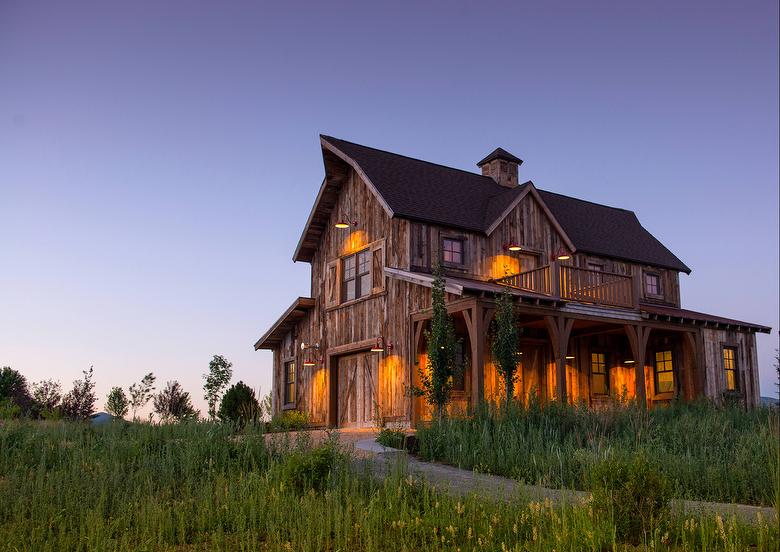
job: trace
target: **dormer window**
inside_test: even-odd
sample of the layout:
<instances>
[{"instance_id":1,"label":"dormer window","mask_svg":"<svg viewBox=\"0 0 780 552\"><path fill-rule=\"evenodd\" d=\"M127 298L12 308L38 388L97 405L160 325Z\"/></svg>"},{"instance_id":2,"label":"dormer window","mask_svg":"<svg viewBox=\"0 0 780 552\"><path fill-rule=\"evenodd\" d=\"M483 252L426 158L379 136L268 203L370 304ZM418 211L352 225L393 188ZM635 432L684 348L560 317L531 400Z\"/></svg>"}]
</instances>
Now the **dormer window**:
<instances>
[{"instance_id":1,"label":"dormer window","mask_svg":"<svg viewBox=\"0 0 780 552\"><path fill-rule=\"evenodd\" d=\"M661 284L659 275L655 273L645 273L644 277L645 281L645 292L647 296L658 297L662 296Z\"/></svg>"},{"instance_id":2,"label":"dormer window","mask_svg":"<svg viewBox=\"0 0 780 552\"><path fill-rule=\"evenodd\" d=\"M464 240L460 238L446 238L442 238L442 260L443 264L453 266L451 265L460 266L464 265Z\"/></svg>"}]
</instances>

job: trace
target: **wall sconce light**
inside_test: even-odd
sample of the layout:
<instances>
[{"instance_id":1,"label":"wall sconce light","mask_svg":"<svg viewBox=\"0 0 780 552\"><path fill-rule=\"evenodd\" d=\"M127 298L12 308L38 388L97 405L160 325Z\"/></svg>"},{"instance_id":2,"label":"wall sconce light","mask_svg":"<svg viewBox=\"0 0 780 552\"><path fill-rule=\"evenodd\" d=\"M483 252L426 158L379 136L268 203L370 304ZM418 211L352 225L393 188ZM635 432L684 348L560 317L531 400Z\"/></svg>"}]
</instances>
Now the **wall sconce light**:
<instances>
[{"instance_id":1,"label":"wall sconce light","mask_svg":"<svg viewBox=\"0 0 780 552\"><path fill-rule=\"evenodd\" d=\"M319 351L320 347L319 343L312 344L308 344L301 341L300 348L302 352L310 349L314 349ZM303 366L307 367L316 366L316 360L310 354L303 360Z\"/></svg>"},{"instance_id":2,"label":"wall sconce light","mask_svg":"<svg viewBox=\"0 0 780 552\"><path fill-rule=\"evenodd\" d=\"M521 251L522 250L522 246L516 242L512 241L509 242L504 244L504 249L513 252Z\"/></svg>"},{"instance_id":3,"label":"wall sconce light","mask_svg":"<svg viewBox=\"0 0 780 552\"><path fill-rule=\"evenodd\" d=\"M348 229L351 227L357 227L358 223L354 218L349 216L342 213L342 214L335 224L334 223L335 228L342 229Z\"/></svg>"},{"instance_id":4,"label":"wall sconce light","mask_svg":"<svg viewBox=\"0 0 780 552\"><path fill-rule=\"evenodd\" d=\"M631 359L626 359L628 360L624 360L624 364L634 364L635 362L635 360Z\"/></svg>"},{"instance_id":5,"label":"wall sconce light","mask_svg":"<svg viewBox=\"0 0 780 552\"><path fill-rule=\"evenodd\" d=\"M567 355L566 357L565 355L565 360L572 360L576 358L572 355Z\"/></svg>"},{"instance_id":6,"label":"wall sconce light","mask_svg":"<svg viewBox=\"0 0 780 552\"><path fill-rule=\"evenodd\" d=\"M557 250L556 256L557 260L565 261L566 260L570 260L571 256L569 252L565 249L562 247Z\"/></svg>"},{"instance_id":7,"label":"wall sconce light","mask_svg":"<svg viewBox=\"0 0 780 552\"><path fill-rule=\"evenodd\" d=\"M379 353L383 352L386 350L392 350L393 346L389 341L386 345L383 338L381 336L376 339L375 343L371 346L370 352L374 352Z\"/></svg>"}]
</instances>

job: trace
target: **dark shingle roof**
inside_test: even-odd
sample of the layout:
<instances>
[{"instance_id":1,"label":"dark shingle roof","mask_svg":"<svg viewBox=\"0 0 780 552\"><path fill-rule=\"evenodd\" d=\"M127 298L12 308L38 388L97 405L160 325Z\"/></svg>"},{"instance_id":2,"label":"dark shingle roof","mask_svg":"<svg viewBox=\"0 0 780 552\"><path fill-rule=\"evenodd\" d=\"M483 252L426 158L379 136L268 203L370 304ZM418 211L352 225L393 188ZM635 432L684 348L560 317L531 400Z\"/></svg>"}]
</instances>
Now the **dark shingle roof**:
<instances>
[{"instance_id":1,"label":"dark shingle roof","mask_svg":"<svg viewBox=\"0 0 780 552\"><path fill-rule=\"evenodd\" d=\"M580 251L659 266L690 273L690 269L656 238L642 226L634 212L623 209L611 207L543 190L538 190L541 197L568 236Z\"/></svg>"},{"instance_id":2,"label":"dark shingle roof","mask_svg":"<svg viewBox=\"0 0 780 552\"><path fill-rule=\"evenodd\" d=\"M476 164L479 168L484 164L488 163L495 159L502 159L514 162L520 165L524 162L517 157L500 147L498 147L492 152Z\"/></svg>"},{"instance_id":3,"label":"dark shingle roof","mask_svg":"<svg viewBox=\"0 0 780 552\"><path fill-rule=\"evenodd\" d=\"M485 233L531 182L509 189L496 183L492 178L474 173L408 157L322 135L324 140L355 161L367 176L396 216ZM690 269L642 226L633 212L606 206L538 189L540 196L575 247L585 252L679 270L689 273Z\"/></svg>"}]
</instances>

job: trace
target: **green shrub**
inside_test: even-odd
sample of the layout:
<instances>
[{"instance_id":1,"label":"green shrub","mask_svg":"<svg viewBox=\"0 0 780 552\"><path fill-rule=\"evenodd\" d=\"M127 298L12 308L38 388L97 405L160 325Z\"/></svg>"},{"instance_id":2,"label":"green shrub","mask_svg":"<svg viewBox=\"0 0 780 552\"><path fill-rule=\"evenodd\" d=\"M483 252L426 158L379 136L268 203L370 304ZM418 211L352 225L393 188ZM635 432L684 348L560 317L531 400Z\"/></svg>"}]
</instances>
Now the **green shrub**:
<instances>
[{"instance_id":1,"label":"green shrub","mask_svg":"<svg viewBox=\"0 0 780 552\"><path fill-rule=\"evenodd\" d=\"M309 450L297 450L286 457L281 466L281 477L283 482L292 489L299 493L303 493L311 489L322 490L330 478L335 466L337 458L337 448L333 442L329 442Z\"/></svg>"},{"instance_id":2,"label":"green shrub","mask_svg":"<svg viewBox=\"0 0 780 552\"><path fill-rule=\"evenodd\" d=\"M402 430L387 428L383 428L376 438L376 442L384 446L397 449L405 449L404 445L406 440L406 435Z\"/></svg>"},{"instance_id":3,"label":"green shrub","mask_svg":"<svg viewBox=\"0 0 780 552\"><path fill-rule=\"evenodd\" d=\"M223 396L219 407L218 414L219 419L223 421L227 421L235 423L242 427L248 423L254 423L260 418L260 407L254 391L248 386L240 381L228 389Z\"/></svg>"},{"instance_id":4,"label":"green shrub","mask_svg":"<svg viewBox=\"0 0 780 552\"><path fill-rule=\"evenodd\" d=\"M280 414L273 417L268 425L268 431L274 432L285 431L294 431L304 429L309 423L307 413L296 410L287 410Z\"/></svg>"},{"instance_id":5,"label":"green shrub","mask_svg":"<svg viewBox=\"0 0 780 552\"><path fill-rule=\"evenodd\" d=\"M672 493L669 481L642 453L632 455L620 454L612 454L594 464L591 472L592 506L596 515L611 517L615 527L617 538L635 543L639 542L646 534L651 532L668 513Z\"/></svg>"}]
</instances>

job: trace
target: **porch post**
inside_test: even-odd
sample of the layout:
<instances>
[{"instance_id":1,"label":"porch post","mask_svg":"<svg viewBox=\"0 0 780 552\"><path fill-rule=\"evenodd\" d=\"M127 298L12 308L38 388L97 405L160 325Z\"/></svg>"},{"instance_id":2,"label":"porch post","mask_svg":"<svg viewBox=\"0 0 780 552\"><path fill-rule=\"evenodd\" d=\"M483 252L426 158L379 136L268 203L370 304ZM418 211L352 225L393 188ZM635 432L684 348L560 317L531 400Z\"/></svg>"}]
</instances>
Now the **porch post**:
<instances>
[{"instance_id":1,"label":"porch post","mask_svg":"<svg viewBox=\"0 0 780 552\"><path fill-rule=\"evenodd\" d=\"M629 340L634 358L635 364L635 395L637 400L643 407L647 407L647 397L645 383L645 371L646 349L651 328L638 325L626 325L625 330Z\"/></svg>"},{"instance_id":2,"label":"porch post","mask_svg":"<svg viewBox=\"0 0 780 552\"><path fill-rule=\"evenodd\" d=\"M476 298L473 306L463 311L464 319L468 330L471 349L471 407L474 411L484 399L484 345L482 308Z\"/></svg>"},{"instance_id":3,"label":"porch post","mask_svg":"<svg viewBox=\"0 0 780 552\"><path fill-rule=\"evenodd\" d=\"M574 321L575 320L561 316L554 317L550 315L544 317L550 335L552 347L556 362L556 399L562 402L566 402L567 398L566 379L566 365L565 358L567 354L568 343Z\"/></svg>"}]
</instances>

